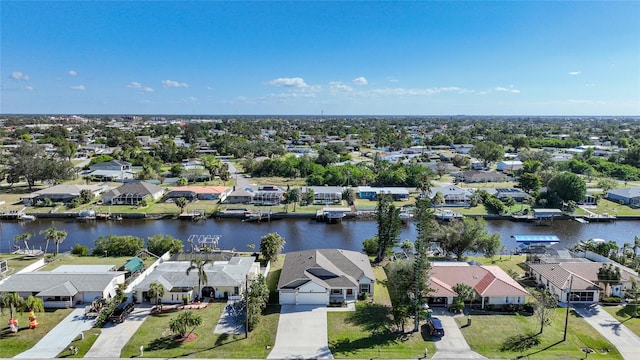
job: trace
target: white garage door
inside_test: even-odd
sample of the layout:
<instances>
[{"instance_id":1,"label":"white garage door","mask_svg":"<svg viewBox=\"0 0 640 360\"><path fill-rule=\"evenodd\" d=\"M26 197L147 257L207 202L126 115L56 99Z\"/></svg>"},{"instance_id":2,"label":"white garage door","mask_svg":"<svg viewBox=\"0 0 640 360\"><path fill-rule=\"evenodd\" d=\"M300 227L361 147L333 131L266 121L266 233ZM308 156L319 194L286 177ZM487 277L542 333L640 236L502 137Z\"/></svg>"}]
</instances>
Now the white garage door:
<instances>
[{"instance_id":1,"label":"white garage door","mask_svg":"<svg viewBox=\"0 0 640 360\"><path fill-rule=\"evenodd\" d=\"M320 304L324 305L327 304L327 297L326 293L298 293L297 300L297 304L305 305L310 304Z\"/></svg>"},{"instance_id":2,"label":"white garage door","mask_svg":"<svg viewBox=\"0 0 640 360\"><path fill-rule=\"evenodd\" d=\"M279 302L281 305L290 304L295 304L295 293L287 293L281 292L279 295Z\"/></svg>"}]
</instances>

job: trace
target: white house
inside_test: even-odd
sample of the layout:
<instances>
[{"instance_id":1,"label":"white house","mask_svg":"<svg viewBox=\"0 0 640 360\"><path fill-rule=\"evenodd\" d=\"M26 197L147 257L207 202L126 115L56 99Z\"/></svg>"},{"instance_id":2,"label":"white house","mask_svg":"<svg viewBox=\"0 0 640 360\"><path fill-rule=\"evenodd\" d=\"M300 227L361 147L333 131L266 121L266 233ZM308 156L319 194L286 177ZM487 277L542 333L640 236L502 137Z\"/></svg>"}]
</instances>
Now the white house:
<instances>
[{"instance_id":1,"label":"white house","mask_svg":"<svg viewBox=\"0 0 640 360\"><path fill-rule=\"evenodd\" d=\"M373 295L374 291L375 276L368 258L365 254L353 251L338 249L318 249L287 253L278 284L279 300L280 304L315 304L328 305L332 303L339 303L356 301L358 295L362 294Z\"/></svg>"}]
</instances>

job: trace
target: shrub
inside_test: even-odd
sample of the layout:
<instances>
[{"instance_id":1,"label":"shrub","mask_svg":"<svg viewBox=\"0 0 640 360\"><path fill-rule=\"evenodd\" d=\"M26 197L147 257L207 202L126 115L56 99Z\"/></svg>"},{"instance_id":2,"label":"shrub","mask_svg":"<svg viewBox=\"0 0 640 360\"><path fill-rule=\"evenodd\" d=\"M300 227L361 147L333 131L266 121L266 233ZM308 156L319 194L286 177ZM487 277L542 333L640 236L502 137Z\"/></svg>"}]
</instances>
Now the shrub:
<instances>
[{"instance_id":1,"label":"shrub","mask_svg":"<svg viewBox=\"0 0 640 360\"><path fill-rule=\"evenodd\" d=\"M613 303L617 304L622 302L622 300L620 297L614 296L604 296L601 302L604 303Z\"/></svg>"},{"instance_id":2,"label":"shrub","mask_svg":"<svg viewBox=\"0 0 640 360\"><path fill-rule=\"evenodd\" d=\"M87 246L79 245L81 244L77 244L72 248L71 253L74 255L83 256L87 256L89 252L89 248Z\"/></svg>"}]
</instances>

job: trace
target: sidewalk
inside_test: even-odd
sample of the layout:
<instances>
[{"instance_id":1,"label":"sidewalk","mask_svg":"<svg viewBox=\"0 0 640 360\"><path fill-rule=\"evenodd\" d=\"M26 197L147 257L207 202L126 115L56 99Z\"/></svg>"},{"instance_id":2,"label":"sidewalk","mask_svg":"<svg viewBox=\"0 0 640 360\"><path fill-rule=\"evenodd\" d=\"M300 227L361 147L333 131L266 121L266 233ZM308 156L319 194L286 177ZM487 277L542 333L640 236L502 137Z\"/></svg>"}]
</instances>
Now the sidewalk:
<instances>
[{"instance_id":1,"label":"sidewalk","mask_svg":"<svg viewBox=\"0 0 640 360\"><path fill-rule=\"evenodd\" d=\"M67 348L71 342L77 338L82 332L91 329L95 321L86 319L84 315L85 311L84 307L75 309L55 327L50 331L34 346L28 350L15 356L15 358L55 358L61 352Z\"/></svg>"},{"instance_id":2,"label":"sidewalk","mask_svg":"<svg viewBox=\"0 0 640 360\"><path fill-rule=\"evenodd\" d=\"M624 359L640 359L640 338L602 308L599 304L584 306L575 306L574 310L581 316L597 331L616 347Z\"/></svg>"}]
</instances>

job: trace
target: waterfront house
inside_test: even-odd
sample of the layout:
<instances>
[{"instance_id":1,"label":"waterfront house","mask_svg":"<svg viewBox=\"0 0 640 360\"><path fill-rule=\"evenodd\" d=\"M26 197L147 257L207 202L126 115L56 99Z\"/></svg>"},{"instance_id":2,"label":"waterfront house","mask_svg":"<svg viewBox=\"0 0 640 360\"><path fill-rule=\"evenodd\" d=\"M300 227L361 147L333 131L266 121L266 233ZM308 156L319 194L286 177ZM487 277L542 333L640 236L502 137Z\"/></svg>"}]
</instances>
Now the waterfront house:
<instances>
[{"instance_id":1,"label":"waterfront house","mask_svg":"<svg viewBox=\"0 0 640 360\"><path fill-rule=\"evenodd\" d=\"M523 165L522 161L516 160L507 160L509 161L504 161L498 162L496 170L498 171L509 172L517 171L522 169Z\"/></svg>"},{"instance_id":2,"label":"waterfront house","mask_svg":"<svg viewBox=\"0 0 640 360\"><path fill-rule=\"evenodd\" d=\"M309 191L313 191L314 197L313 204L340 204L342 200L343 187L335 186L306 186L301 188L302 198L306 198L306 196Z\"/></svg>"},{"instance_id":3,"label":"waterfront house","mask_svg":"<svg viewBox=\"0 0 640 360\"><path fill-rule=\"evenodd\" d=\"M407 188L399 187L381 187L359 186L357 190L358 197L362 199L376 200L379 194L388 194L392 195L394 201L405 201L409 199L409 191Z\"/></svg>"},{"instance_id":4,"label":"waterfront house","mask_svg":"<svg viewBox=\"0 0 640 360\"><path fill-rule=\"evenodd\" d=\"M99 195L108 188L101 185L73 185L61 184L33 192L27 195L22 196L21 199L24 205L29 206L37 203L46 199L49 199L53 202L58 202L67 203L72 201L76 198L80 196L80 192L84 190L88 190L92 192L95 197Z\"/></svg>"},{"instance_id":5,"label":"waterfront house","mask_svg":"<svg viewBox=\"0 0 640 360\"><path fill-rule=\"evenodd\" d=\"M148 294L151 283L160 283L165 289L165 295L161 298L162 303L182 303L184 298L191 302L196 296L210 297L221 299L243 295L247 279L255 279L260 273L260 264L255 257L247 256L231 256L217 258L205 266L204 270L207 276L207 281L202 285L201 294L198 294L198 269L193 270L187 275L187 270L192 262L185 260L167 261L159 264L147 277L133 288L139 299L151 300Z\"/></svg>"},{"instance_id":6,"label":"waterfront house","mask_svg":"<svg viewBox=\"0 0 640 360\"><path fill-rule=\"evenodd\" d=\"M247 188L243 189L239 189L231 191L223 202L227 204L248 204L252 202L255 194L255 191L251 188Z\"/></svg>"},{"instance_id":7,"label":"waterfront house","mask_svg":"<svg viewBox=\"0 0 640 360\"><path fill-rule=\"evenodd\" d=\"M522 202L530 196L527 193L519 189L513 188L483 188L482 190L495 197L503 201L508 200L506 199L511 198L518 202Z\"/></svg>"},{"instance_id":8,"label":"waterfront house","mask_svg":"<svg viewBox=\"0 0 640 360\"><path fill-rule=\"evenodd\" d=\"M367 255L359 252L339 249L317 249L287 253L278 284L279 304L313 304L328 305L332 303L339 303L356 301L358 295L366 294L371 297L374 292L375 277Z\"/></svg>"},{"instance_id":9,"label":"waterfront house","mask_svg":"<svg viewBox=\"0 0 640 360\"><path fill-rule=\"evenodd\" d=\"M472 287L474 291L473 303L484 309L487 305L502 306L509 304L525 304L526 300L530 295L519 283L497 266L490 266L472 265L462 262L433 262L430 274L429 287L433 289L431 296L428 300L429 304L435 306L449 306L458 295L453 289L456 284L465 284Z\"/></svg>"},{"instance_id":10,"label":"waterfront house","mask_svg":"<svg viewBox=\"0 0 640 360\"><path fill-rule=\"evenodd\" d=\"M432 201L438 193L442 193L445 203L441 205L448 206L469 206L471 199L473 195L470 190L453 185L443 187L433 188L428 196Z\"/></svg>"},{"instance_id":11,"label":"waterfront house","mask_svg":"<svg viewBox=\"0 0 640 360\"><path fill-rule=\"evenodd\" d=\"M640 207L640 188L621 188L617 189L614 189L607 191L606 198L617 203L621 202L626 205Z\"/></svg>"},{"instance_id":12,"label":"waterfront house","mask_svg":"<svg viewBox=\"0 0 640 360\"><path fill-rule=\"evenodd\" d=\"M156 185L145 182L133 182L131 183L127 183L120 186L105 193L101 196L102 200L105 204L122 205L137 205L144 199L150 201L155 201L161 198L164 192L164 189Z\"/></svg>"},{"instance_id":13,"label":"waterfront house","mask_svg":"<svg viewBox=\"0 0 640 360\"><path fill-rule=\"evenodd\" d=\"M275 186L260 186L253 196L253 203L257 205L278 205L284 200L285 192L282 188Z\"/></svg>"},{"instance_id":14,"label":"waterfront house","mask_svg":"<svg viewBox=\"0 0 640 360\"><path fill-rule=\"evenodd\" d=\"M0 292L16 292L23 298L33 295L42 299L45 308L68 308L73 307L77 304L89 303L98 298L104 298L108 299L114 296L118 285L125 283L125 272L113 271L107 271L115 265L107 265L100 269L96 269L93 265L84 266L78 265L61 270L28 272L15 274L6 279L0 286Z\"/></svg>"},{"instance_id":15,"label":"waterfront house","mask_svg":"<svg viewBox=\"0 0 640 360\"><path fill-rule=\"evenodd\" d=\"M605 296L616 296L623 297L626 289L630 289L632 280L633 279L640 284L640 278L637 274L626 268L614 263L612 264L620 269L621 278L620 281L606 284L598 279L598 271L605 263L601 262L583 261L567 261L565 262L529 264L529 269L528 273L530 278L534 279L539 286L546 289L556 296L557 300L563 302L567 302L567 295L569 287L571 287L571 302L591 303L600 301Z\"/></svg>"},{"instance_id":16,"label":"waterfront house","mask_svg":"<svg viewBox=\"0 0 640 360\"><path fill-rule=\"evenodd\" d=\"M232 187L222 186L181 186L173 188L172 190L163 197L163 201L170 199L184 198L190 201L201 200L219 200L223 203L227 196L231 191Z\"/></svg>"}]
</instances>

